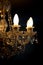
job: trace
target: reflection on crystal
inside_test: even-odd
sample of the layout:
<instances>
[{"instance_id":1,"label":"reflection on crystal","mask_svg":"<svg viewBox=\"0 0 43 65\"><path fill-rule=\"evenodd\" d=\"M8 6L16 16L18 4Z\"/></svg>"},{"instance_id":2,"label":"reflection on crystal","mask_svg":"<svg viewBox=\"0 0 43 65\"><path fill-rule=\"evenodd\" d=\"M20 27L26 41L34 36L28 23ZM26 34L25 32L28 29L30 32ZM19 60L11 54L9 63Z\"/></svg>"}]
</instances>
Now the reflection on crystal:
<instances>
[{"instance_id":1,"label":"reflection on crystal","mask_svg":"<svg viewBox=\"0 0 43 65\"><path fill-rule=\"evenodd\" d=\"M18 39L21 40L22 40L22 36L19 36Z\"/></svg>"}]
</instances>

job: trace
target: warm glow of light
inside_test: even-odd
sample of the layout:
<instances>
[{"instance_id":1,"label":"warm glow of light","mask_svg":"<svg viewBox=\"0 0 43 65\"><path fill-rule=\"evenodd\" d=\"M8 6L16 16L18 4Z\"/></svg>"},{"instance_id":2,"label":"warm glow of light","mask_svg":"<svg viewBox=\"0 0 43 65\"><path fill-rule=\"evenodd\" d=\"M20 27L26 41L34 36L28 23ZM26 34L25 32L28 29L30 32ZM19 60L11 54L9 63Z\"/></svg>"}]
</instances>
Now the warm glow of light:
<instances>
[{"instance_id":1,"label":"warm glow of light","mask_svg":"<svg viewBox=\"0 0 43 65\"><path fill-rule=\"evenodd\" d=\"M1 9L0 12L1 14Z\"/></svg>"},{"instance_id":2,"label":"warm glow of light","mask_svg":"<svg viewBox=\"0 0 43 65\"><path fill-rule=\"evenodd\" d=\"M27 22L27 28L29 28L33 27L33 20L31 16Z\"/></svg>"},{"instance_id":3,"label":"warm glow of light","mask_svg":"<svg viewBox=\"0 0 43 65\"><path fill-rule=\"evenodd\" d=\"M15 14L13 20L14 26L18 26L19 22L19 18L17 14Z\"/></svg>"}]
</instances>

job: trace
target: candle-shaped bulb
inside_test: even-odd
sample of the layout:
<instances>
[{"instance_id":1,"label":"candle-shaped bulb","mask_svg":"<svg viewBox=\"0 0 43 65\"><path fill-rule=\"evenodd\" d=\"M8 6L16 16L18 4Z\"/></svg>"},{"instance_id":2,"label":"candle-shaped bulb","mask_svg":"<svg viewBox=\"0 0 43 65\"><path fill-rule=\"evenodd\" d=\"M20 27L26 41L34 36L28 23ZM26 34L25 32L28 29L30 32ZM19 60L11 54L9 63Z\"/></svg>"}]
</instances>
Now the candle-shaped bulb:
<instances>
[{"instance_id":1,"label":"candle-shaped bulb","mask_svg":"<svg viewBox=\"0 0 43 65\"><path fill-rule=\"evenodd\" d=\"M27 28L29 28L33 27L33 20L31 16L27 22Z\"/></svg>"},{"instance_id":2,"label":"candle-shaped bulb","mask_svg":"<svg viewBox=\"0 0 43 65\"><path fill-rule=\"evenodd\" d=\"M14 26L18 26L19 22L19 18L17 14L15 14L13 20Z\"/></svg>"}]
</instances>

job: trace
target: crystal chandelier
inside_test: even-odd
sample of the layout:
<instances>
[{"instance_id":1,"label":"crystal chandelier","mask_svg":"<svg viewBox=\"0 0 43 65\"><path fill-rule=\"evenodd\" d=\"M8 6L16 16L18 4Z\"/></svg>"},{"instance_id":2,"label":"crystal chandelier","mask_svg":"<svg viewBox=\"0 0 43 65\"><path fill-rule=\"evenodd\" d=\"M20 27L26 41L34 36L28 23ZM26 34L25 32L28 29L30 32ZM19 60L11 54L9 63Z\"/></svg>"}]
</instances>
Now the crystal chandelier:
<instances>
[{"instance_id":1,"label":"crystal chandelier","mask_svg":"<svg viewBox=\"0 0 43 65\"><path fill-rule=\"evenodd\" d=\"M35 40L35 36L37 32L35 31L34 33L33 29L34 27L33 24L33 20L31 16L27 22L27 25L26 30L28 31L20 31L20 27L21 27L19 24L19 18L17 14L15 14L13 20L13 25L12 23L12 19L10 11L11 7L10 2L9 4L8 0L4 0L0 1L0 56L3 57L10 57L16 54L17 53L23 52L25 49L25 45L29 44L29 41L32 45ZM9 27L9 31L6 31L8 26L7 22L5 16L6 18L6 14L4 13L7 13L8 17Z\"/></svg>"}]
</instances>

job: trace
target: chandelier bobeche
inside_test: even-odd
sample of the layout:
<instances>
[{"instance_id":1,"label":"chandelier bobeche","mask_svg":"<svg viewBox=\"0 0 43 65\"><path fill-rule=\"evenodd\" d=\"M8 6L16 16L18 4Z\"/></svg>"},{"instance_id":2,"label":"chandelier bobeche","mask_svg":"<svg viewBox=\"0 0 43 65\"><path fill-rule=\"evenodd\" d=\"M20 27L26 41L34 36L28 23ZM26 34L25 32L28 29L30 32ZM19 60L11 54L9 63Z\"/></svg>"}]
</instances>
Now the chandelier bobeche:
<instances>
[{"instance_id":1,"label":"chandelier bobeche","mask_svg":"<svg viewBox=\"0 0 43 65\"><path fill-rule=\"evenodd\" d=\"M27 22L27 27L26 27L27 31L20 31L19 29L20 29L21 25L19 25L19 18L17 14L15 14L13 19L13 24L12 24L12 17L11 17L11 13L10 13L10 5L9 6L7 0L5 2L6 4L5 5L3 0L3 4L1 4L1 1L0 1L0 5L1 7L0 7L0 49L1 49L0 54L1 57L9 57L15 55L17 53L23 52L25 50L25 45L30 43L29 42L32 44L33 44L34 41L35 41L35 38L34 37L36 35L37 32L35 32L33 30L34 27L33 27L33 20L31 16ZM7 30L8 25L5 17L6 15L5 13L7 13L8 16L8 22L9 22L9 31L6 31ZM7 2L7 3L6 2ZM1 5L2 5L2 6Z\"/></svg>"}]
</instances>

